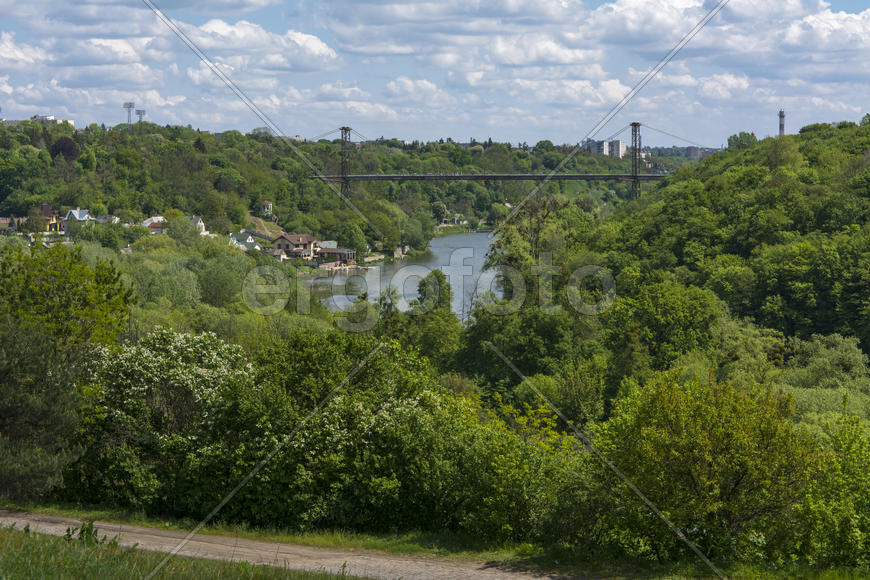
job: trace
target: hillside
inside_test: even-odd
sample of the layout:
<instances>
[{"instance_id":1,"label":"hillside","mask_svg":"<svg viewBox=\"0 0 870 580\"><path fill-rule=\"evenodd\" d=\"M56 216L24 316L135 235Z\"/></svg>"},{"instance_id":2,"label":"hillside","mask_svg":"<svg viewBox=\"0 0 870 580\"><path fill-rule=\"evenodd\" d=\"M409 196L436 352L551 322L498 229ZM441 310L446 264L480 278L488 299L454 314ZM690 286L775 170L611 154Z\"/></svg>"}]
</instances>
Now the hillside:
<instances>
[{"instance_id":1,"label":"hillside","mask_svg":"<svg viewBox=\"0 0 870 580\"><path fill-rule=\"evenodd\" d=\"M263 199L273 201L277 224L286 231L309 233L349 245L359 228L369 244L382 243L387 247L403 242L422 249L433 234L432 226L448 214L458 214L471 221L493 221L508 214L504 202L523 198L530 184L457 182L444 186L423 182L354 184L350 194L365 220L345 204L326 184L311 178L312 171L293 150L293 146L325 174L339 173L341 144L339 140L289 143L260 131L245 135L233 130L216 135L178 126L161 127L147 122L107 129L93 124L77 132L67 125L46 126L27 120L14 127L0 127L0 215L26 216L41 204L52 204L62 211L79 207L90 209L92 215L113 214L130 223L173 209L203 217L210 232L223 233L245 226L250 212L259 216ZM377 140L355 146L350 159L351 173L444 173L496 171L507 172L545 171L556 167L571 149L543 141L534 146L515 147L490 141L465 147L449 142L404 144L395 140ZM614 202L627 191L625 185L578 184L553 185L554 191L598 199L606 197ZM566 164L566 171L627 171L628 161L582 153ZM378 235L366 220L382 234Z\"/></svg>"}]
</instances>

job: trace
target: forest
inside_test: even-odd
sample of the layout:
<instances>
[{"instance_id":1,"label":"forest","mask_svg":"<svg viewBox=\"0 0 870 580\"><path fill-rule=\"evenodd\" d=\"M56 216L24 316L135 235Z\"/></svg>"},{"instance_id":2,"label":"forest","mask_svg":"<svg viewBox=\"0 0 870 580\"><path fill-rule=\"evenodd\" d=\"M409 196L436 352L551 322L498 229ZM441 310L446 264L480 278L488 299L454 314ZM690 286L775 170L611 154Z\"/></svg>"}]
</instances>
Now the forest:
<instances>
[{"instance_id":1,"label":"forest","mask_svg":"<svg viewBox=\"0 0 870 580\"><path fill-rule=\"evenodd\" d=\"M620 186L553 186L531 198L514 218L504 211L527 193L518 185L378 185L354 195L379 229L402 241L412 221L436 220L439 207L492 222L499 231L486 262L496 272L519 272L525 291L519 308L499 308L515 299L520 281L503 277L503 297L481 296L463 322L450 309L450 285L439 270L420 280L417 300L400 312L395 289L359 299L351 313L329 312L313 297L288 300L285 310L265 317L250 310L240 291L246 274L260 264L280 268L293 280L301 271L227 246L225 240L198 236L179 224L162 236L126 234L133 253L120 254L121 243L81 234L75 246L29 247L16 235L0 236L0 496L8 498L123 507L158 516L202 518L265 457L275 454L219 513L219 520L302 530L439 531L499 544L517 542L563 549L591 561L669 564L698 560L690 544L719 566L744 564L794 575L841 566L865 575L870 564L870 291L870 114L859 122L815 123L792 135L758 141L737 134L726 151L681 167L634 199ZM140 135L91 127L68 137L77 146L74 157L40 126L1 133L0 210L25 214L40 203L99 207L134 220L155 212L199 213L225 227L241 226L262 198L274 199L281 228L329 235L353 216L326 187L302 176L300 164L269 135L201 134L189 129L151 127ZM383 141L360 148L360 171L528 170L553 167L571 150L543 142L528 150L487 143L467 149L448 143L417 144L409 149ZM305 145L328 168L338 166L339 143ZM377 323L367 332L344 332L342 322L375 311ZM580 155L569 163L579 172L624 162ZM573 273L589 265L613 279L610 293L594 275L578 281ZM577 313L577 298L605 305L594 312ZM545 269L551 286L538 283Z\"/></svg>"}]
</instances>

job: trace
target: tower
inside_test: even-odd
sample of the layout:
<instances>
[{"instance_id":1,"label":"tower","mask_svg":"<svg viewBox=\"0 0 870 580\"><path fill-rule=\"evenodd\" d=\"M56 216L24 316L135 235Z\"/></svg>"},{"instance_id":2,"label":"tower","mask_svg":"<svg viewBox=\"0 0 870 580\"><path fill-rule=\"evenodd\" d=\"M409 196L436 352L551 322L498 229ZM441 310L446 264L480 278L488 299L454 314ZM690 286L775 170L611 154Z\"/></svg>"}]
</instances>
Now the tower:
<instances>
[{"instance_id":1,"label":"tower","mask_svg":"<svg viewBox=\"0 0 870 580\"><path fill-rule=\"evenodd\" d=\"M632 173L632 190L633 198L639 198L639 187L640 183L639 176L639 171L641 147L640 128L642 123L636 122L631 123L632 133L632 147L631 151Z\"/></svg>"},{"instance_id":2,"label":"tower","mask_svg":"<svg viewBox=\"0 0 870 580\"><path fill-rule=\"evenodd\" d=\"M127 120L128 128L132 123L132 113L135 106L134 102L125 102L122 107L127 110Z\"/></svg>"},{"instance_id":3,"label":"tower","mask_svg":"<svg viewBox=\"0 0 870 580\"><path fill-rule=\"evenodd\" d=\"M147 112L143 109L138 109L134 112L138 117L138 121L141 123L146 113Z\"/></svg>"},{"instance_id":4,"label":"tower","mask_svg":"<svg viewBox=\"0 0 870 580\"><path fill-rule=\"evenodd\" d=\"M784 137L785 133L785 119L786 115L785 111L781 109L779 112L779 135Z\"/></svg>"},{"instance_id":5,"label":"tower","mask_svg":"<svg viewBox=\"0 0 870 580\"><path fill-rule=\"evenodd\" d=\"M342 178L341 185L341 192L345 199L348 199L350 195L350 185L347 177L349 173L350 140L352 128L347 126L340 127L341 135L341 174Z\"/></svg>"}]
</instances>

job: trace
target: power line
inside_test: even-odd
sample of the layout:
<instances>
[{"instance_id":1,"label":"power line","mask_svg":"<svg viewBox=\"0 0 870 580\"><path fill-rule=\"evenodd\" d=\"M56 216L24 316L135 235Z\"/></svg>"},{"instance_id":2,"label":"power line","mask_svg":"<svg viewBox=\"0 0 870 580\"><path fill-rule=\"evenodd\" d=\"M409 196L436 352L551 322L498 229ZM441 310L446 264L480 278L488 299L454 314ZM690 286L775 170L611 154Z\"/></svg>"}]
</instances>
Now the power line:
<instances>
[{"instance_id":1,"label":"power line","mask_svg":"<svg viewBox=\"0 0 870 580\"><path fill-rule=\"evenodd\" d=\"M646 128L665 135L701 148L706 148L706 146L700 144L679 136L653 127L645 123L642 125Z\"/></svg>"}]
</instances>

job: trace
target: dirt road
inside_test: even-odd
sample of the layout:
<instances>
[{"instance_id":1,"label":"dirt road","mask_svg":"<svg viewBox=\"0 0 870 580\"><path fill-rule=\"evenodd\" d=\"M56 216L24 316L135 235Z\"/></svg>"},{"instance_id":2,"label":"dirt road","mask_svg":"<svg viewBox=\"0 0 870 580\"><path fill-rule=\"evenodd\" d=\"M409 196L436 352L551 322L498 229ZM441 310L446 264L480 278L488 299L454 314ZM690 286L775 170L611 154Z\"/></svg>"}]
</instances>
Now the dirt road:
<instances>
[{"instance_id":1,"label":"dirt road","mask_svg":"<svg viewBox=\"0 0 870 580\"><path fill-rule=\"evenodd\" d=\"M385 554L373 551L319 548L252 540L223 536L197 535L192 538L178 554L186 556L234 561L247 561L253 564L273 565L300 570L339 572L343 570L350 575L393 580L456 580L474 578L493 580L522 580L551 577L502 569L479 562L443 560L432 557L417 557ZM119 536L119 543L128 546L136 544L142 549L165 552L171 552L187 534L180 532L97 521L95 526L101 536ZM14 523L19 530L29 524L31 531L54 535L63 535L69 527L81 526L81 520L16 511L0 510L0 525L8 526Z\"/></svg>"}]
</instances>

